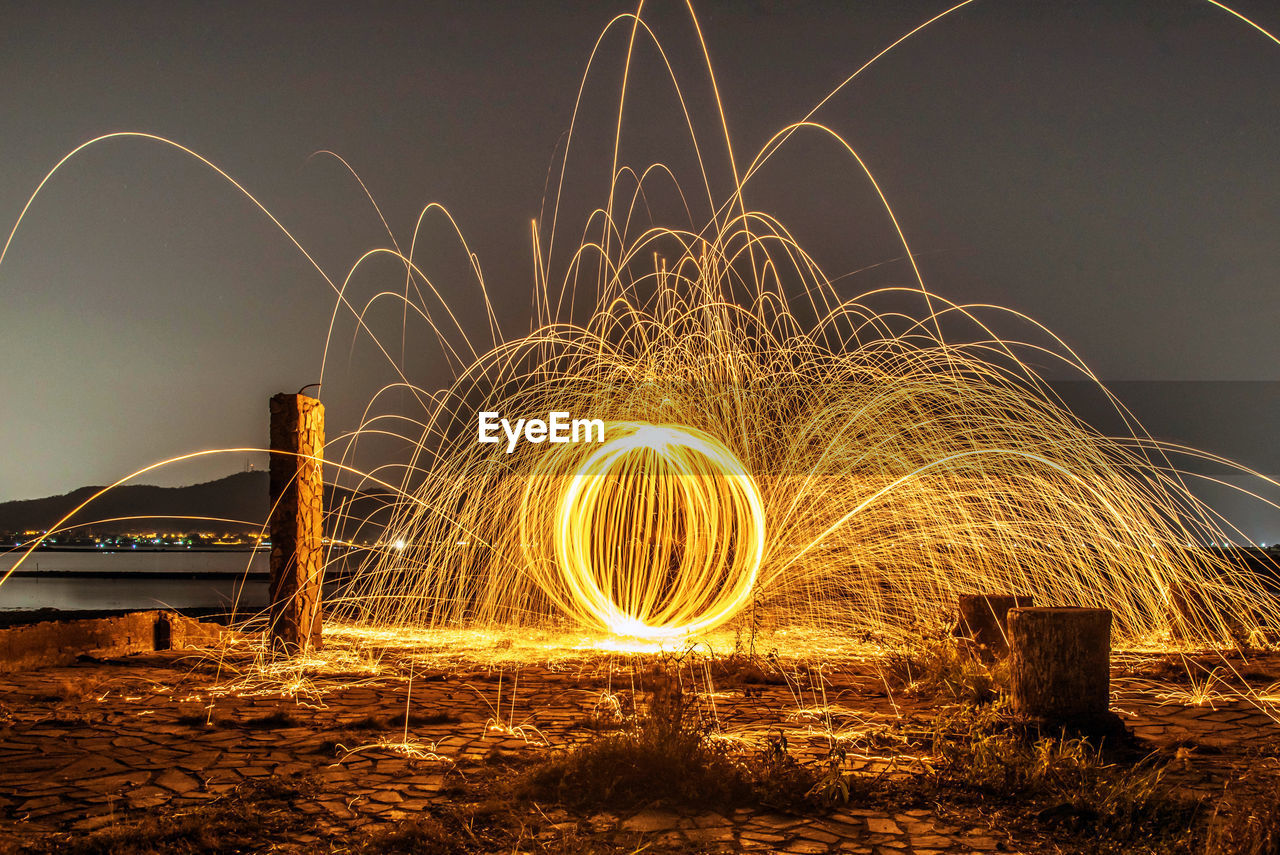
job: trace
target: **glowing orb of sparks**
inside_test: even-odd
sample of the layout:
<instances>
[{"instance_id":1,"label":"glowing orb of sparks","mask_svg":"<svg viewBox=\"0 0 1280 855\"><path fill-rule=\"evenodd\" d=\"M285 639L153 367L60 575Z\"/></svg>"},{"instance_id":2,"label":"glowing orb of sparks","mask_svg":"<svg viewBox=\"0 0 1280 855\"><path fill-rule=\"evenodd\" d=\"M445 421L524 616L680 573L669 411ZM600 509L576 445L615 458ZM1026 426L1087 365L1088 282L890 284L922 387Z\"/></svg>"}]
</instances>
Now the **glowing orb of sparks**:
<instances>
[{"instance_id":1,"label":"glowing orb of sparks","mask_svg":"<svg viewBox=\"0 0 1280 855\"><path fill-rule=\"evenodd\" d=\"M738 458L710 434L683 426L615 422L609 429L610 439L588 456L567 480L555 514L553 546L556 563L577 617L619 635L647 638L681 637L712 629L733 617L751 597L764 553L765 527L763 504L757 484Z\"/></svg>"}]
</instances>

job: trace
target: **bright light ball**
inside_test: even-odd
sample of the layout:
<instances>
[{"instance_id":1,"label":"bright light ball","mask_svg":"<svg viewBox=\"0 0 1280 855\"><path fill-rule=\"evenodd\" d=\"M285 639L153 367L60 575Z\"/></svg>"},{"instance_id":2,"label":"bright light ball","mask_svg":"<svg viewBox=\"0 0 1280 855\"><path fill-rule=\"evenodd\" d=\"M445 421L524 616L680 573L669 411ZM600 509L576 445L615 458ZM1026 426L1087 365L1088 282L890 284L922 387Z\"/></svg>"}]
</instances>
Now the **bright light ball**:
<instances>
[{"instance_id":1,"label":"bright light ball","mask_svg":"<svg viewBox=\"0 0 1280 855\"><path fill-rule=\"evenodd\" d=\"M553 551L561 578L578 618L618 635L648 638L678 638L706 631L727 622L749 602L764 554L765 526L763 504L757 484L730 449L709 434L684 426L618 422L609 426L609 440L590 454L565 482L554 519Z\"/></svg>"}]
</instances>

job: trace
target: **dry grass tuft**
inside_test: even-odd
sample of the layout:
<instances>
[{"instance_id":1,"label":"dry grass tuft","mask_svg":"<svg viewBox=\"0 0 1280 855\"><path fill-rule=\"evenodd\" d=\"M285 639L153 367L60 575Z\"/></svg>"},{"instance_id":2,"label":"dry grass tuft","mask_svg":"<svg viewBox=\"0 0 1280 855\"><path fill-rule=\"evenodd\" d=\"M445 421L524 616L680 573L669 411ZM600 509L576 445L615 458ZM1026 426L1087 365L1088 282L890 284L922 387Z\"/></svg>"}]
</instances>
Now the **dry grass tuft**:
<instances>
[{"instance_id":1,"label":"dry grass tuft","mask_svg":"<svg viewBox=\"0 0 1280 855\"><path fill-rule=\"evenodd\" d=\"M200 853L246 852L263 851L305 830L310 824L309 818L294 809L295 803L313 791L315 784L309 779L272 777L243 784L227 795L196 809L167 813L149 813L123 819L118 823L78 838L55 837L28 851L64 855L147 855L158 852L185 855Z\"/></svg>"}]
</instances>

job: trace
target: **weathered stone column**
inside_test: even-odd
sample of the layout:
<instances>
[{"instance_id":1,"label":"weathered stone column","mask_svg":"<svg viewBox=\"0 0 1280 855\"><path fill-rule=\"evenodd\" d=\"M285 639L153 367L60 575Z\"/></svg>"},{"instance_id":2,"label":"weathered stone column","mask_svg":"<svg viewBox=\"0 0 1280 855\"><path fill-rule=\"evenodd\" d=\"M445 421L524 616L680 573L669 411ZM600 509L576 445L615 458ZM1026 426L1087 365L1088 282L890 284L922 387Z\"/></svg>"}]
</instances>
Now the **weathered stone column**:
<instances>
[{"instance_id":1,"label":"weathered stone column","mask_svg":"<svg viewBox=\"0 0 1280 855\"><path fill-rule=\"evenodd\" d=\"M986 594L965 594L958 597L959 621L955 635L971 639L990 657L1002 657L1008 653L1008 612L1014 608L1027 608L1033 606L1033 598L1028 596Z\"/></svg>"},{"instance_id":2,"label":"weathered stone column","mask_svg":"<svg viewBox=\"0 0 1280 855\"><path fill-rule=\"evenodd\" d=\"M323 568L322 522L323 512L322 460L324 441L324 411L321 402L306 395L280 393L270 399L270 457L269 476L271 507L270 595L271 599L270 632L272 646L291 654L319 648L321 637L321 591Z\"/></svg>"},{"instance_id":3,"label":"weathered stone column","mask_svg":"<svg viewBox=\"0 0 1280 855\"><path fill-rule=\"evenodd\" d=\"M1008 613L1012 705L1015 712L1041 722L1092 727L1101 726L1109 722L1109 660L1112 613L1105 609L1081 608L1015 608Z\"/></svg>"}]
</instances>

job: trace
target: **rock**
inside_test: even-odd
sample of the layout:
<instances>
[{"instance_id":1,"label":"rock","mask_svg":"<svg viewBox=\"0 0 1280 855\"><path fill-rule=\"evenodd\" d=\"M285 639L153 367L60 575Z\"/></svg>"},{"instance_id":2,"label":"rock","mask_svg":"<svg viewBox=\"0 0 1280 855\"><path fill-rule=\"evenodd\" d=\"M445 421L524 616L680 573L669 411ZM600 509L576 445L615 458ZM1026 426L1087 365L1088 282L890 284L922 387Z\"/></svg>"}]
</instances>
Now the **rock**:
<instances>
[{"instance_id":1,"label":"rock","mask_svg":"<svg viewBox=\"0 0 1280 855\"><path fill-rule=\"evenodd\" d=\"M902 830L894 821L888 818L868 817L866 820L868 829L871 833L882 834L901 834Z\"/></svg>"},{"instance_id":2,"label":"rock","mask_svg":"<svg viewBox=\"0 0 1280 855\"><path fill-rule=\"evenodd\" d=\"M176 769L170 769L160 773L153 783L181 795L200 788L201 784L197 779Z\"/></svg>"},{"instance_id":3,"label":"rock","mask_svg":"<svg viewBox=\"0 0 1280 855\"><path fill-rule=\"evenodd\" d=\"M680 817L676 814L664 811L648 810L637 814L622 822L621 829L625 831L643 832L647 833L672 830L677 827Z\"/></svg>"}]
</instances>

